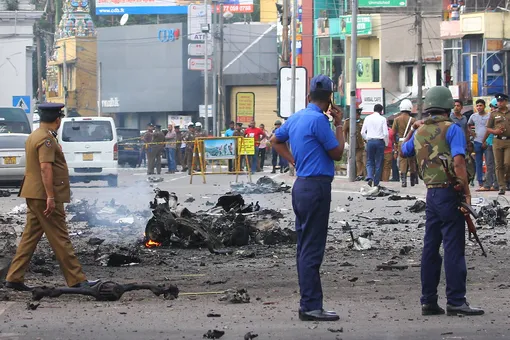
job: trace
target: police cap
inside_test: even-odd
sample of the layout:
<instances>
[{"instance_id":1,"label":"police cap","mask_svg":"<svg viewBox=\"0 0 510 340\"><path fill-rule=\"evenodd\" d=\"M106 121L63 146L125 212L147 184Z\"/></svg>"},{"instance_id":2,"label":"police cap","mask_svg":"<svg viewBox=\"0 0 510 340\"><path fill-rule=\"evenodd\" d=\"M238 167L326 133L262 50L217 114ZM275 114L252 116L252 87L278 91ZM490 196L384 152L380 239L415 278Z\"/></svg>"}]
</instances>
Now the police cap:
<instances>
[{"instance_id":1,"label":"police cap","mask_svg":"<svg viewBox=\"0 0 510 340\"><path fill-rule=\"evenodd\" d=\"M54 122L57 118L66 116L62 113L62 108L66 105L59 103L42 103L38 105L39 117L40 115L40 120L44 122Z\"/></svg>"},{"instance_id":2,"label":"police cap","mask_svg":"<svg viewBox=\"0 0 510 340\"><path fill-rule=\"evenodd\" d=\"M155 125L156 128L161 129L161 125Z\"/></svg>"},{"instance_id":3,"label":"police cap","mask_svg":"<svg viewBox=\"0 0 510 340\"><path fill-rule=\"evenodd\" d=\"M280 120L276 120L274 124L275 125L282 125L282 122Z\"/></svg>"},{"instance_id":4,"label":"police cap","mask_svg":"<svg viewBox=\"0 0 510 340\"><path fill-rule=\"evenodd\" d=\"M508 101L509 98L508 95L501 93L499 93L495 95L495 97L497 101L504 100Z\"/></svg>"},{"instance_id":5,"label":"police cap","mask_svg":"<svg viewBox=\"0 0 510 340\"><path fill-rule=\"evenodd\" d=\"M188 129L190 127L195 127L194 123L190 122L188 125Z\"/></svg>"},{"instance_id":6,"label":"police cap","mask_svg":"<svg viewBox=\"0 0 510 340\"><path fill-rule=\"evenodd\" d=\"M149 123L148 122L147 127L154 127L154 124L153 123Z\"/></svg>"}]
</instances>

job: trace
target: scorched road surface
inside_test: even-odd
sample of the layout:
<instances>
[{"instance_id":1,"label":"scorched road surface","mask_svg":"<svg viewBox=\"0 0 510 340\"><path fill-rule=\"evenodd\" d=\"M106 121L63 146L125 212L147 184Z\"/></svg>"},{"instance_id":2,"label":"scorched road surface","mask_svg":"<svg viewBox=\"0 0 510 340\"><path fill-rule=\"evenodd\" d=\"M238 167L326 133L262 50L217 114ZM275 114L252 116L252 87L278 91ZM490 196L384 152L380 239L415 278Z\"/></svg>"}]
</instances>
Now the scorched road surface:
<instances>
[{"instance_id":1,"label":"scorched road surface","mask_svg":"<svg viewBox=\"0 0 510 340\"><path fill-rule=\"evenodd\" d=\"M251 298L250 304L233 304L218 299L223 295L181 295L177 300L165 300L147 291L127 292L119 302L98 302L85 297L69 296L43 299L36 310L27 310L30 294L0 290L0 339L200 339L209 330L221 330L226 333L221 339L243 339L248 331L259 335L256 339L490 339L507 338L510 332L508 248L506 227L484 228L478 231L488 253L488 258L481 257L477 245L468 241L466 251L468 266L468 297L472 304L485 307L486 315L478 317L423 317L419 306L420 286L420 261L424 214L407 212L414 200L389 201L386 196L369 201L358 194L361 184L336 179L334 183L329 241L322 272L326 308L336 310L341 316L340 322L328 323L300 322L297 317L299 295L295 267L295 245L251 245L235 249L232 255L214 255L205 249L145 249L135 242L143 237L143 218L136 214L135 223L114 227L90 227L81 223L69 223L73 241L88 277L125 283L138 282L178 285L181 293L202 292L218 292L234 288L246 288ZM73 185L73 199L98 200L98 207L114 198L117 205L124 205L134 212L146 210L156 187L176 193L180 203L192 211L209 209L205 202L216 202L219 196L230 190L229 181L235 178L225 175L208 176L205 186L198 176L190 186L189 177L178 174L161 176L165 181L150 185L142 171L124 170L118 188L109 188L101 183ZM34 285L63 286L64 281L44 239L27 274L27 283ZM125 247L136 249L141 262L133 266L115 267L102 266L87 243L91 237L104 239L103 247L114 249ZM286 217L278 223L282 227L293 226L290 193L242 195L247 203L259 201L261 208L280 209ZM24 203L20 198L0 198L2 237L9 241L13 231L23 227L7 218L14 207ZM400 194L423 197L426 191L420 186L403 190ZM372 247L368 250L352 250L351 231L354 237L364 236L356 246ZM440 304L444 305L444 274L439 288ZM274 179L292 184L293 179L285 175L277 175ZM8 259L14 248L5 246L2 254ZM388 183L388 187L398 189L397 183ZM207 317L211 313L221 315L217 317ZM24 220L22 213L17 219Z\"/></svg>"}]
</instances>

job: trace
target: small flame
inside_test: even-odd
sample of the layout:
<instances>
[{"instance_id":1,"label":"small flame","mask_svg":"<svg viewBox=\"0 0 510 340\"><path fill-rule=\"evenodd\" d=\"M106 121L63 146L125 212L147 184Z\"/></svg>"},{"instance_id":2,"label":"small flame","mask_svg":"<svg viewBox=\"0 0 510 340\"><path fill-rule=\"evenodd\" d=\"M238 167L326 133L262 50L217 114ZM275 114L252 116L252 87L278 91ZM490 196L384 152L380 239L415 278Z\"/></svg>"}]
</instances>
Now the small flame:
<instances>
[{"instance_id":1,"label":"small flame","mask_svg":"<svg viewBox=\"0 0 510 340\"><path fill-rule=\"evenodd\" d=\"M156 247L160 247L161 245L161 243L154 241L149 239L145 244L146 247L149 248Z\"/></svg>"}]
</instances>

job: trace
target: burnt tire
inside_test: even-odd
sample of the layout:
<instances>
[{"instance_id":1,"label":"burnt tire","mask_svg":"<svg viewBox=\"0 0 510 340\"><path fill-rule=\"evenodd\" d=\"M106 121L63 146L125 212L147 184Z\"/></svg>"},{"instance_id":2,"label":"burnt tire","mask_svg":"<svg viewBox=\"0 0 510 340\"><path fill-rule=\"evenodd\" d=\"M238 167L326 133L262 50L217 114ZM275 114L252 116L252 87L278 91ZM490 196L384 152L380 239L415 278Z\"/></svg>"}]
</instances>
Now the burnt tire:
<instances>
[{"instance_id":1,"label":"burnt tire","mask_svg":"<svg viewBox=\"0 0 510 340\"><path fill-rule=\"evenodd\" d=\"M107 179L108 186L111 187L118 187L118 178L116 175L115 177L111 177Z\"/></svg>"}]
</instances>

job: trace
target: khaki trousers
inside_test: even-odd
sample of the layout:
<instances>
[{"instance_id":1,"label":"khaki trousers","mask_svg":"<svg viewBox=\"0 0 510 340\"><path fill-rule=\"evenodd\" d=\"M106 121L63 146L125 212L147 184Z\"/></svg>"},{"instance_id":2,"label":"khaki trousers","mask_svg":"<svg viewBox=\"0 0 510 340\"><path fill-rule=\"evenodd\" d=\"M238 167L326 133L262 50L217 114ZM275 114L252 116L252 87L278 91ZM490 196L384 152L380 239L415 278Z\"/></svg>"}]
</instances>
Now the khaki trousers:
<instances>
[{"instance_id":1,"label":"khaki trousers","mask_svg":"<svg viewBox=\"0 0 510 340\"><path fill-rule=\"evenodd\" d=\"M493 142L493 150L495 162L497 179L500 189L505 189L506 187L507 179L510 179L510 140L500 140L494 137Z\"/></svg>"},{"instance_id":2,"label":"khaki trousers","mask_svg":"<svg viewBox=\"0 0 510 340\"><path fill-rule=\"evenodd\" d=\"M399 143L399 170L401 174L407 174L408 170L412 174L416 173L417 172L417 168L416 157L403 158L402 151L401 152L402 143Z\"/></svg>"},{"instance_id":3,"label":"khaki trousers","mask_svg":"<svg viewBox=\"0 0 510 340\"><path fill-rule=\"evenodd\" d=\"M356 176L364 176L366 171L365 162L366 157L364 148L358 148L360 149L356 149L355 153L356 163Z\"/></svg>"},{"instance_id":4,"label":"khaki trousers","mask_svg":"<svg viewBox=\"0 0 510 340\"><path fill-rule=\"evenodd\" d=\"M389 152L391 153L385 153L384 156L383 164L382 181L387 182L389 181L392 168L393 152Z\"/></svg>"},{"instance_id":5,"label":"khaki trousers","mask_svg":"<svg viewBox=\"0 0 510 340\"><path fill-rule=\"evenodd\" d=\"M86 281L86 277L82 270L81 264L75 254L70 240L65 218L64 204L56 202L56 206L53 212L49 217L45 217L43 213L46 208L46 201L37 199L26 199L28 209L26 225L19 245L15 256L10 266L6 280L9 282L16 282L20 283L24 282L24 277L32 256L43 234L45 234L54 252L68 286L73 286L81 282Z\"/></svg>"}]
</instances>

